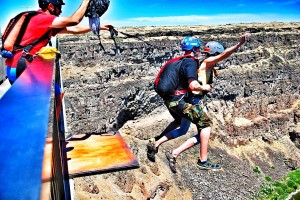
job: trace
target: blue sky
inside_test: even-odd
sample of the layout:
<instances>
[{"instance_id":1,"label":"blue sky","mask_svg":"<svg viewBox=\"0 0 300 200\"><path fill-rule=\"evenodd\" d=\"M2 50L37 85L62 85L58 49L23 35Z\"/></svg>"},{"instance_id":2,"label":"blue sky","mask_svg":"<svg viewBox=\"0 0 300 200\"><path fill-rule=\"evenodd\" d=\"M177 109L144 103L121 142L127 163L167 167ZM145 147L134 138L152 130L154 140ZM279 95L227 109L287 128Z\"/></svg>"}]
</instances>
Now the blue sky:
<instances>
[{"instance_id":1,"label":"blue sky","mask_svg":"<svg viewBox=\"0 0 300 200\"><path fill-rule=\"evenodd\" d=\"M101 19L101 23L106 24L111 24L117 27L124 26L143 26L188 25L216 25L234 23L265 22L272 22L276 21L285 22L300 22L300 0L220 0L206 1L194 0L190 1L178 0L112 0L108 10ZM24 10L36 10L38 7L37 0L0 0L1 16L0 26L2 32L11 17ZM63 0L66 4L63 8L63 12L60 16L69 16L77 9L81 2L80 0ZM87 24L87 18L82 23Z\"/></svg>"}]
</instances>

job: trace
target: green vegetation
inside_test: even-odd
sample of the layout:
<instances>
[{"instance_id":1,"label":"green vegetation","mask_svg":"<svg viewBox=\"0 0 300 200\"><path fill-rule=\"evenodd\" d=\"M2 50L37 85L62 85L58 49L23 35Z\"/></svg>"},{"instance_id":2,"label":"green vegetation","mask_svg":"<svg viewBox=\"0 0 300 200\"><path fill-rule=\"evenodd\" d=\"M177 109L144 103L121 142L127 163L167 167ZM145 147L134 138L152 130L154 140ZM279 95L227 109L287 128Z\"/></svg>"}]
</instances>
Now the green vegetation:
<instances>
[{"instance_id":1,"label":"green vegetation","mask_svg":"<svg viewBox=\"0 0 300 200\"><path fill-rule=\"evenodd\" d=\"M256 193L252 199L253 200L285 200L289 195L290 194L300 189L300 170L298 169L288 173L288 175L283 177L281 181L272 181L271 177L267 176L265 178L266 182L262 183L261 186L261 190ZM261 171L259 167L254 167L253 170L256 173L261 174Z\"/></svg>"}]
</instances>

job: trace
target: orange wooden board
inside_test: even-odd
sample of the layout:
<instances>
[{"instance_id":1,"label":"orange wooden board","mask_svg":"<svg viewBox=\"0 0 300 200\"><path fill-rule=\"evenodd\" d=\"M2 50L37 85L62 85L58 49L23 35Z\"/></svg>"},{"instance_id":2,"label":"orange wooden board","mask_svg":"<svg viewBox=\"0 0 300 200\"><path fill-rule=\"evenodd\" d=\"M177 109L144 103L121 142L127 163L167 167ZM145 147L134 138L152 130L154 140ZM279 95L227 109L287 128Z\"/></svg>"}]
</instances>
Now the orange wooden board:
<instances>
[{"instance_id":1,"label":"orange wooden board","mask_svg":"<svg viewBox=\"0 0 300 200\"><path fill-rule=\"evenodd\" d=\"M49 181L51 176L52 162L52 150L53 146L52 143L52 138L47 138L44 153L43 165L42 172L42 181L45 182Z\"/></svg>"},{"instance_id":2,"label":"orange wooden board","mask_svg":"<svg viewBox=\"0 0 300 200\"><path fill-rule=\"evenodd\" d=\"M44 152L43 166L42 171L42 185L41 190L40 199L49 199L50 195L51 187L50 176L51 178L52 160L52 138L47 138Z\"/></svg>"},{"instance_id":3,"label":"orange wooden board","mask_svg":"<svg viewBox=\"0 0 300 200\"><path fill-rule=\"evenodd\" d=\"M87 174L93 174L124 169L135 168L139 167L138 163L131 151L122 137L119 132L111 132L104 134L92 134L76 135L74 136L66 142L66 151L69 177L73 177L80 176Z\"/></svg>"}]
</instances>

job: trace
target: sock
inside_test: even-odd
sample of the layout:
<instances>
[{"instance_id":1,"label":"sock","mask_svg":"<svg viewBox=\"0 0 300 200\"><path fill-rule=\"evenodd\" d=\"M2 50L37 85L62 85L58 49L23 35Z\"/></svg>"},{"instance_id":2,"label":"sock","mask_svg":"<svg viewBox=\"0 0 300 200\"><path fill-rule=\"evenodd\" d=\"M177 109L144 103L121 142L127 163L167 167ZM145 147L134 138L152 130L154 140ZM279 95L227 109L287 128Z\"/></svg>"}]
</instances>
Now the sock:
<instances>
[{"instance_id":1,"label":"sock","mask_svg":"<svg viewBox=\"0 0 300 200\"><path fill-rule=\"evenodd\" d=\"M208 161L207 160L205 161L201 161L199 158L199 163L204 164Z\"/></svg>"}]
</instances>

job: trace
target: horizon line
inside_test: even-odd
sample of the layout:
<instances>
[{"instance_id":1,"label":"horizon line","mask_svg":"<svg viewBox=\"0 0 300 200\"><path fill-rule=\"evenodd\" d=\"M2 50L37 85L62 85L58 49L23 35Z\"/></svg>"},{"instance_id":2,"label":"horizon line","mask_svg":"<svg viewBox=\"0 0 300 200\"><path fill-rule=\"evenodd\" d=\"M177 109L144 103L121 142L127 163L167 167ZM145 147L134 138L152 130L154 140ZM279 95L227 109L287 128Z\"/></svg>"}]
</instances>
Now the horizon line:
<instances>
[{"instance_id":1,"label":"horizon line","mask_svg":"<svg viewBox=\"0 0 300 200\"><path fill-rule=\"evenodd\" d=\"M145 17L129 18L122 20L111 20L107 19L103 20L102 24L111 24L115 26L123 27L146 26L168 26L191 25L223 25L227 24L250 23L258 23L281 22L300 22L300 14L296 14L284 15L268 13L260 14L252 14L244 13L242 14L229 14L207 15L192 15L176 16L154 17Z\"/></svg>"},{"instance_id":2,"label":"horizon line","mask_svg":"<svg viewBox=\"0 0 300 200\"><path fill-rule=\"evenodd\" d=\"M229 14L207 15L192 15L176 16L154 17L147 17L127 18L122 20L114 19L108 19L104 16L102 20L101 19L101 24L110 24L116 27L124 27L163 26L189 26L202 25L206 26L225 25L230 24L263 23L272 23L277 22L279 23L300 22L300 14L296 14L284 15L268 13L260 14L254 14L244 13L242 14ZM0 27L0 33L3 33L7 25L7 24L3 25L3 23ZM88 19L86 16L81 23L82 24L88 25Z\"/></svg>"}]
</instances>

